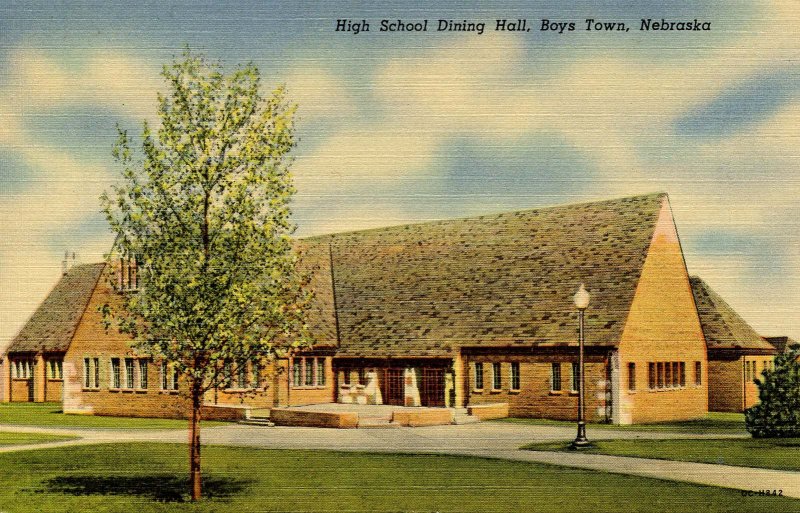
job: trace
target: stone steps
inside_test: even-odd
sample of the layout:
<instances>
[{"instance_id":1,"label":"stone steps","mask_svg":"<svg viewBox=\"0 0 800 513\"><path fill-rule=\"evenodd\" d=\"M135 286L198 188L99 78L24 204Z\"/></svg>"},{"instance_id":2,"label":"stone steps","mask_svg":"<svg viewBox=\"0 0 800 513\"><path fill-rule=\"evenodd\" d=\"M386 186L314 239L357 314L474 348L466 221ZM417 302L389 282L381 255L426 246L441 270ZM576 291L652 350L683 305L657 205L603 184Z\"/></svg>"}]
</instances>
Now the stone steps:
<instances>
[{"instance_id":1,"label":"stone steps","mask_svg":"<svg viewBox=\"0 0 800 513\"><path fill-rule=\"evenodd\" d=\"M238 421L238 424L249 425L254 425L268 427L273 427L276 425L268 419L270 418L262 417L251 417L249 418Z\"/></svg>"}]
</instances>

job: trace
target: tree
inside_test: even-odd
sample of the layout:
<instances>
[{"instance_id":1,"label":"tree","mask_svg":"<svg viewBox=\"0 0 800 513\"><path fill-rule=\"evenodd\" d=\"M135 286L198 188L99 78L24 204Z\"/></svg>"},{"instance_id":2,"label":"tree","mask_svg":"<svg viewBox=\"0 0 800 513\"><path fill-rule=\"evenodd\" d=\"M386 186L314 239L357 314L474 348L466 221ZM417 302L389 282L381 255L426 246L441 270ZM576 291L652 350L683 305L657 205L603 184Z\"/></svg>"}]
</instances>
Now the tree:
<instances>
[{"instance_id":1,"label":"tree","mask_svg":"<svg viewBox=\"0 0 800 513\"><path fill-rule=\"evenodd\" d=\"M112 153L123 169L121 182L102 196L103 209L116 237L113 252L135 260L139 282L139 292L124 295L122 308L106 307L108 323L116 322L119 330L133 336L137 350L169 364L178 374L181 388L190 400L190 468L192 500L201 498L200 421L203 398L208 390L231 385L230 366L265 365L310 342L303 319L311 296L292 247L289 203L294 191L289 171L295 106L289 103L281 86L264 98L259 91L260 73L252 63L225 74L221 66L187 50L163 71L169 93L158 97L159 126L155 133L145 121L138 153L127 133L121 129Z\"/></svg>"},{"instance_id":2,"label":"tree","mask_svg":"<svg viewBox=\"0 0 800 513\"><path fill-rule=\"evenodd\" d=\"M800 363L798 359L800 355L800 346L793 346L790 350L780 354L775 359L773 370L767 370L762 373L762 379L757 379L756 383L759 389L759 404L747 409L745 415L746 428L755 438L778 437L800 437Z\"/></svg>"}]
</instances>

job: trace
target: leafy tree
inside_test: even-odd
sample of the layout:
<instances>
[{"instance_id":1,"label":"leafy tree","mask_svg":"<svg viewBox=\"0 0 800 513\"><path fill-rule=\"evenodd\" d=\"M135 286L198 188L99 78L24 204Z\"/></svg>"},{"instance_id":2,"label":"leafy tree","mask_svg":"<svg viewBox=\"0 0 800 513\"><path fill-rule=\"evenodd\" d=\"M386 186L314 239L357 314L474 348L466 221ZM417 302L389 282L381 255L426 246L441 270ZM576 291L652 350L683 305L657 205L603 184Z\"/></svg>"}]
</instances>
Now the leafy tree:
<instances>
[{"instance_id":1,"label":"leafy tree","mask_svg":"<svg viewBox=\"0 0 800 513\"><path fill-rule=\"evenodd\" d=\"M135 260L139 282L139 292L124 295L121 308L106 307L108 321L135 339L137 350L169 364L178 374L181 389L191 402L190 439L191 498L195 501L201 497L200 422L202 401L207 391L231 385L230 365L266 367L270 361L310 342L303 319L310 299L307 282L297 269L297 255L293 252L289 203L294 191L289 171L295 106L287 101L282 86L265 97L259 92L260 74L253 64L241 66L226 75L219 64L188 51L162 70L169 92L158 97L159 125L155 133L145 121L138 152L125 131L120 130L113 154L123 169L121 182L101 197L108 221L117 236L113 252Z\"/></svg>"},{"instance_id":2,"label":"leafy tree","mask_svg":"<svg viewBox=\"0 0 800 513\"><path fill-rule=\"evenodd\" d=\"M777 356L774 363L774 369L765 371L762 375L763 379L756 380L759 390L760 403L746 410L745 414L746 428L755 438L778 437L800 437L800 363L797 359L800 355L800 346L793 346L790 350Z\"/></svg>"}]
</instances>

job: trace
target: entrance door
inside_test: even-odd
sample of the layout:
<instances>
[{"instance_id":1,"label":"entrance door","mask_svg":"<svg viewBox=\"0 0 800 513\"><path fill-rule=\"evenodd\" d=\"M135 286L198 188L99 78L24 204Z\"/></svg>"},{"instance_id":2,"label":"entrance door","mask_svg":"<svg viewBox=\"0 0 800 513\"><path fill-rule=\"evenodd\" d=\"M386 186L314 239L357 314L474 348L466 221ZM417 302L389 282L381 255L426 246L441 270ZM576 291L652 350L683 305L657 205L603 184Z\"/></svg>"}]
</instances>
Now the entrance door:
<instances>
[{"instance_id":1,"label":"entrance door","mask_svg":"<svg viewBox=\"0 0 800 513\"><path fill-rule=\"evenodd\" d=\"M422 406L433 407L445 407L445 402L444 369L436 368L422 368L422 387L420 393Z\"/></svg>"},{"instance_id":2,"label":"entrance door","mask_svg":"<svg viewBox=\"0 0 800 513\"><path fill-rule=\"evenodd\" d=\"M404 370L402 369L390 368L385 370L385 378L383 381L384 386L383 397L384 404L399 406L403 406L405 393L404 386Z\"/></svg>"}]
</instances>

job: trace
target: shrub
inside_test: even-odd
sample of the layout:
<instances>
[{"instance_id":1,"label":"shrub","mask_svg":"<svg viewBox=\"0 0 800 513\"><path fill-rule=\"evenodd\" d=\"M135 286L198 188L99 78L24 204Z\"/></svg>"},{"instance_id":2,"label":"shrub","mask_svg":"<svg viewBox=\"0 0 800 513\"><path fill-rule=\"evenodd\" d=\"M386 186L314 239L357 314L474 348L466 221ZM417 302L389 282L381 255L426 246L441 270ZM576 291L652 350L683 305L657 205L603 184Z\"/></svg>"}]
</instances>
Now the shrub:
<instances>
[{"instance_id":1,"label":"shrub","mask_svg":"<svg viewBox=\"0 0 800 513\"><path fill-rule=\"evenodd\" d=\"M785 437L800 437L800 363L797 358L800 354L800 346L796 345L788 351L783 353L776 357L773 370L767 370L762 374L762 378L755 381L759 389L760 403L746 410L745 415L746 428L754 438Z\"/></svg>"}]
</instances>

